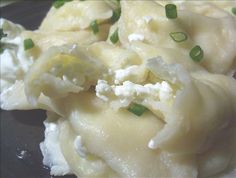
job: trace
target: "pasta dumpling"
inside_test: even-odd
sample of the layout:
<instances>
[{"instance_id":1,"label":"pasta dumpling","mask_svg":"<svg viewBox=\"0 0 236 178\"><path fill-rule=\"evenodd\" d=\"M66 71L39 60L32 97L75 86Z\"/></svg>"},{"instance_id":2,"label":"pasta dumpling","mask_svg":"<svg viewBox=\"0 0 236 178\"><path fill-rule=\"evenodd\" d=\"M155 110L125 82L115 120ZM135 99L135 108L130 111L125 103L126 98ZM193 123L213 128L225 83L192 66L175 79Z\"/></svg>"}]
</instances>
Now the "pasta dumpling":
<instances>
[{"instance_id":1,"label":"pasta dumpling","mask_svg":"<svg viewBox=\"0 0 236 178\"><path fill-rule=\"evenodd\" d=\"M175 20L169 20L165 15L165 9L159 4L152 1L121 1L122 14L119 22L119 34L121 43L126 46L135 41L142 41L157 47L174 48L187 53L196 45L200 45L204 51L204 59L199 63L211 72L218 73L226 73L230 70L236 55L235 51L236 41L236 23L235 19L231 14L220 18L207 17L194 11L178 10L178 18ZM188 37L185 42L177 43L169 35L174 32L180 32L185 33ZM214 26L214 28L210 27Z\"/></svg>"},{"instance_id":2,"label":"pasta dumpling","mask_svg":"<svg viewBox=\"0 0 236 178\"><path fill-rule=\"evenodd\" d=\"M91 22L98 19L98 23L101 23L107 20L112 17L112 9L106 2L102 1L71 1L73 2L69 2L65 3L65 5L58 9L56 9L53 7L51 8L46 17L43 21L39 29L43 31L77 31L81 30L86 29L89 27Z\"/></svg>"},{"instance_id":3,"label":"pasta dumpling","mask_svg":"<svg viewBox=\"0 0 236 178\"><path fill-rule=\"evenodd\" d=\"M102 75L103 68L102 64L88 56L85 52L78 48L76 44L72 46L66 46L58 48L54 47L50 49L35 62L26 76L24 81L25 83L25 92L28 99L30 103L36 105L37 99L41 93L53 98L59 98L64 97L70 92L78 92L82 90L87 90L91 85L95 85L97 78Z\"/></svg>"}]
</instances>

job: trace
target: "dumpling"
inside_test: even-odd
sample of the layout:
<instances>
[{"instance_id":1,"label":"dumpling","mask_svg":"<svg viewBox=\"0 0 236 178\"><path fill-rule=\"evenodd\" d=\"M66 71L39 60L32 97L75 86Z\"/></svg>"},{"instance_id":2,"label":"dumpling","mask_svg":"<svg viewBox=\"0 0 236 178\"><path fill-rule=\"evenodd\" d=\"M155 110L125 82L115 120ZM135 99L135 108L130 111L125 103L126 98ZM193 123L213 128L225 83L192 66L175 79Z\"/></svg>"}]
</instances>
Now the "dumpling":
<instances>
[{"instance_id":1,"label":"dumpling","mask_svg":"<svg viewBox=\"0 0 236 178\"><path fill-rule=\"evenodd\" d=\"M102 74L106 70L101 63L91 57L85 53L87 49L83 48L79 48L76 44L72 46L53 47L43 54L32 66L30 70L27 74L24 80L25 84L25 92L28 99L30 103L36 105L37 99L40 95L42 93L47 96L53 98L61 98L66 96L70 92L74 92L76 93L82 90L89 90L90 86L95 85L97 80Z\"/></svg>"},{"instance_id":2,"label":"dumpling","mask_svg":"<svg viewBox=\"0 0 236 178\"><path fill-rule=\"evenodd\" d=\"M118 176L113 177L172 177L176 176L183 177L197 177L196 165L191 156L173 156L166 152L159 149L155 150L149 149L147 145L153 134L162 129L163 125L163 122L150 112L145 113L141 118L139 118L125 109L121 109L116 111L109 107L109 105L98 98L91 92L82 92L76 95L73 94L68 96L65 101L69 120L76 133L84 140L84 145L88 153L95 155L104 161ZM82 162L77 164L83 166ZM84 159L89 159L89 157L85 157ZM76 167L74 163L72 167Z\"/></svg>"},{"instance_id":3,"label":"dumpling","mask_svg":"<svg viewBox=\"0 0 236 178\"><path fill-rule=\"evenodd\" d=\"M99 25L100 31L96 36L91 30L89 30L71 31L65 31L61 32L57 31L53 32L46 32L38 30L36 31L27 31L23 32L22 36L25 38L31 38L34 42L40 49L41 53L53 46L59 46L73 44L84 45L88 45L93 43L97 41L102 41L106 40L110 26L105 24L105 25Z\"/></svg>"},{"instance_id":4,"label":"dumpling","mask_svg":"<svg viewBox=\"0 0 236 178\"><path fill-rule=\"evenodd\" d=\"M44 19L40 27L39 26L39 30L46 31L76 31L80 30L87 29L92 21L97 20L99 24L107 20L112 17L112 9L106 2L102 1L71 1L73 2L68 2L58 9L52 7L45 18Z\"/></svg>"},{"instance_id":5,"label":"dumpling","mask_svg":"<svg viewBox=\"0 0 236 178\"><path fill-rule=\"evenodd\" d=\"M164 7L153 1L121 1L122 14L120 20L118 21L119 31L119 37L122 45L127 46L136 41L140 41L156 46L154 47L174 48L180 51L189 54L190 50L196 45L200 45L204 52L204 58L199 64L203 66L212 73L227 73L235 60L236 52L235 48L236 44L236 19L231 15L229 15L219 18L208 17L197 13L185 10L178 10L178 18L174 20L171 20L166 17ZM186 41L179 43L175 42L169 35L173 32L182 32L187 34L188 38ZM191 60L190 56L188 60Z\"/></svg>"}]
</instances>

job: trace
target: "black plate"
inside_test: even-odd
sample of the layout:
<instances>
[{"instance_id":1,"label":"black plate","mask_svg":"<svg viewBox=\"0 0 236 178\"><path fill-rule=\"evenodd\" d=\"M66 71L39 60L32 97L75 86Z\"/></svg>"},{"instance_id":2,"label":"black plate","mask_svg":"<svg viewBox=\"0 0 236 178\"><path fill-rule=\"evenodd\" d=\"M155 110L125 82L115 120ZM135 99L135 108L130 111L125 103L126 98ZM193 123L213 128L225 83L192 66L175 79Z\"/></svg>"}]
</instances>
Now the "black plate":
<instances>
[{"instance_id":1,"label":"black plate","mask_svg":"<svg viewBox=\"0 0 236 178\"><path fill-rule=\"evenodd\" d=\"M45 112L41 110L25 111L6 111L0 110L1 134L1 138L0 143L1 147L1 178L51 178L49 173L49 169L45 168L42 164L42 156L39 148L39 144L44 138L44 132L43 121L46 117ZM51 1L47 0L43 1L25 1L17 3L12 4L4 7L0 9L1 16L16 23L23 25L27 29L33 30L37 29L40 23L45 16L51 5ZM75 178L75 176L65 176L62 178Z\"/></svg>"}]
</instances>

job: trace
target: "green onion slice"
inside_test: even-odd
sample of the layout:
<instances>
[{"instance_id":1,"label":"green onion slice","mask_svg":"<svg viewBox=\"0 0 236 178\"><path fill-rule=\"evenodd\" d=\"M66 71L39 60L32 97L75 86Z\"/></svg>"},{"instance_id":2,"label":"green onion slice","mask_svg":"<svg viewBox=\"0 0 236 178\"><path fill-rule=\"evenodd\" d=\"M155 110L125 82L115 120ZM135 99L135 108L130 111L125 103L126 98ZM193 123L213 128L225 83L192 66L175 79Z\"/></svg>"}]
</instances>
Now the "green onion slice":
<instances>
[{"instance_id":1,"label":"green onion slice","mask_svg":"<svg viewBox=\"0 0 236 178\"><path fill-rule=\"evenodd\" d=\"M236 7L233 7L232 10L231 10L234 15L236 15Z\"/></svg>"},{"instance_id":2,"label":"green onion slice","mask_svg":"<svg viewBox=\"0 0 236 178\"><path fill-rule=\"evenodd\" d=\"M119 20L121 13L121 8L116 8L118 9L113 10L113 14L111 18L111 21L114 23Z\"/></svg>"},{"instance_id":3,"label":"green onion slice","mask_svg":"<svg viewBox=\"0 0 236 178\"><path fill-rule=\"evenodd\" d=\"M27 50L28 50L34 47L34 41L33 43L32 39L28 38L30 39L25 39L24 42L24 49Z\"/></svg>"},{"instance_id":4,"label":"green onion slice","mask_svg":"<svg viewBox=\"0 0 236 178\"><path fill-rule=\"evenodd\" d=\"M54 0L53 5L56 9L60 8L62 6L67 2L68 2L73 0Z\"/></svg>"},{"instance_id":5,"label":"green onion slice","mask_svg":"<svg viewBox=\"0 0 236 178\"><path fill-rule=\"evenodd\" d=\"M167 4L165 7L166 17L170 19L174 19L177 18L177 9L176 5L172 4Z\"/></svg>"},{"instance_id":6,"label":"green onion slice","mask_svg":"<svg viewBox=\"0 0 236 178\"><path fill-rule=\"evenodd\" d=\"M201 48L200 46L196 45L196 46L192 48L189 54L190 56L193 60L198 62L202 60L204 56L204 52Z\"/></svg>"},{"instance_id":7,"label":"green onion slice","mask_svg":"<svg viewBox=\"0 0 236 178\"><path fill-rule=\"evenodd\" d=\"M131 105L128 109L128 111L138 116L140 116L145 112L148 110L145 106L135 103L131 104Z\"/></svg>"},{"instance_id":8,"label":"green onion slice","mask_svg":"<svg viewBox=\"0 0 236 178\"><path fill-rule=\"evenodd\" d=\"M117 43L119 41L118 28L117 28L114 33L110 36L110 39L113 44Z\"/></svg>"},{"instance_id":9,"label":"green onion slice","mask_svg":"<svg viewBox=\"0 0 236 178\"><path fill-rule=\"evenodd\" d=\"M176 42L181 42L186 41L188 37L186 36L188 35L183 32L172 32L169 34L172 39Z\"/></svg>"},{"instance_id":10,"label":"green onion slice","mask_svg":"<svg viewBox=\"0 0 236 178\"><path fill-rule=\"evenodd\" d=\"M8 36L7 35L7 34L4 33L2 28L0 28L0 40L4 37Z\"/></svg>"},{"instance_id":11,"label":"green onion slice","mask_svg":"<svg viewBox=\"0 0 236 178\"><path fill-rule=\"evenodd\" d=\"M97 22L97 20L95 20L90 23L90 27L95 35L97 33L99 32L99 28Z\"/></svg>"},{"instance_id":12,"label":"green onion slice","mask_svg":"<svg viewBox=\"0 0 236 178\"><path fill-rule=\"evenodd\" d=\"M2 54L4 50L2 46L0 46L0 54Z\"/></svg>"}]
</instances>

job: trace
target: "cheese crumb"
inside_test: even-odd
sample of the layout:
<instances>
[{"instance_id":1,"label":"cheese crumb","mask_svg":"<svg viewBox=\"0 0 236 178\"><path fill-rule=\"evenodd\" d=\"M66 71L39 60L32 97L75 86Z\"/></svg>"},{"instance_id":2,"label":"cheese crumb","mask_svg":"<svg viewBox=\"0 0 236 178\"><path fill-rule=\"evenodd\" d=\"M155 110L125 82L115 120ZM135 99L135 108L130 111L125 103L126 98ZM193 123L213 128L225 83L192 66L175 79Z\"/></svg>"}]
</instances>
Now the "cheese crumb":
<instances>
[{"instance_id":1,"label":"cheese crumb","mask_svg":"<svg viewBox=\"0 0 236 178\"><path fill-rule=\"evenodd\" d=\"M140 34L134 33L133 33L129 35L128 38L129 42L136 41L143 41L144 40L144 36Z\"/></svg>"}]
</instances>

